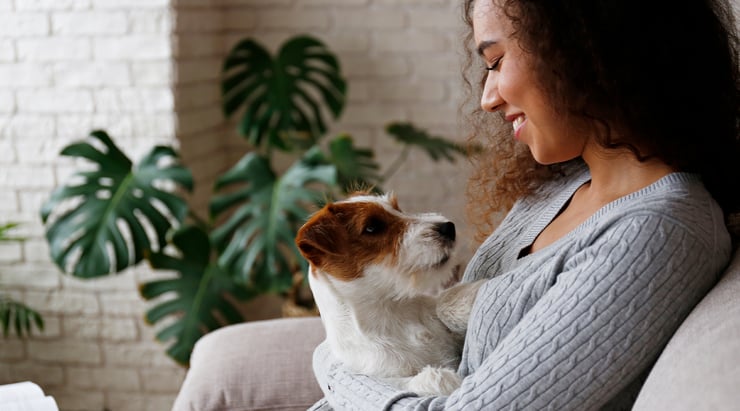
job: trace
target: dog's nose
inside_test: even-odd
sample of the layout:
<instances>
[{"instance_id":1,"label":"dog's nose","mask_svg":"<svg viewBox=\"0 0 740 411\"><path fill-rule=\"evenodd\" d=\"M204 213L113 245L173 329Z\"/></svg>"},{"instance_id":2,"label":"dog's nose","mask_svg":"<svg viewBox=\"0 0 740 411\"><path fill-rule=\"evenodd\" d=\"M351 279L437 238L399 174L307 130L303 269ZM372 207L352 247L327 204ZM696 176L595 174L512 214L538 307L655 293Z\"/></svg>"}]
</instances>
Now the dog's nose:
<instances>
[{"instance_id":1,"label":"dog's nose","mask_svg":"<svg viewBox=\"0 0 740 411\"><path fill-rule=\"evenodd\" d=\"M455 225L451 222L447 222L443 223L438 223L436 226L436 231L446 238L450 240L454 241L456 237Z\"/></svg>"}]
</instances>

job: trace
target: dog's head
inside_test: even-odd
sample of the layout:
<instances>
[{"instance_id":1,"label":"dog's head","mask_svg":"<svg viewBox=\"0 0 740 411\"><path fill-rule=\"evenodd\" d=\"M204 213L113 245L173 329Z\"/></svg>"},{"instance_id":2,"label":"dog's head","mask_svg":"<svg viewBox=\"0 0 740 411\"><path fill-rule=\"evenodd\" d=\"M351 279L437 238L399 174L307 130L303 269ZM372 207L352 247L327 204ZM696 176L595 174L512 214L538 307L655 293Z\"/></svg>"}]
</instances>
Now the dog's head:
<instances>
[{"instance_id":1,"label":"dog's head","mask_svg":"<svg viewBox=\"0 0 740 411\"><path fill-rule=\"evenodd\" d=\"M309 261L313 274L322 273L342 282L349 282L362 279L370 282L374 286L390 288L403 295L416 294L437 289L450 280L454 273L448 265L455 243L455 225L439 214L423 214L413 215L402 212L394 196L358 194L346 200L327 205L312 216L297 234L296 243L303 256Z\"/></svg>"}]
</instances>

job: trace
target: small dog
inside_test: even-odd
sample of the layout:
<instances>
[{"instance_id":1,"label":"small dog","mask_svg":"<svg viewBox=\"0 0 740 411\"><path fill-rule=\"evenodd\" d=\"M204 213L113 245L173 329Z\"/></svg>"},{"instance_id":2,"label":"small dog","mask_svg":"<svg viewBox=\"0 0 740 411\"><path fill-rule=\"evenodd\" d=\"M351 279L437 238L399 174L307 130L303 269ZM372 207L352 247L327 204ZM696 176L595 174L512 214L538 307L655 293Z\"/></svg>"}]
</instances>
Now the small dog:
<instances>
[{"instance_id":1,"label":"small dog","mask_svg":"<svg viewBox=\"0 0 740 411\"><path fill-rule=\"evenodd\" d=\"M462 342L478 283L458 285L438 293L454 279L455 272L449 265L455 243L455 225L439 214L408 215L402 212L393 195L356 194L346 200L327 205L312 216L297 234L296 245L310 264L309 283L326 329L327 340L334 354L354 372L378 377L419 394L445 395L459 387L461 380L455 371L459 363Z\"/></svg>"}]
</instances>

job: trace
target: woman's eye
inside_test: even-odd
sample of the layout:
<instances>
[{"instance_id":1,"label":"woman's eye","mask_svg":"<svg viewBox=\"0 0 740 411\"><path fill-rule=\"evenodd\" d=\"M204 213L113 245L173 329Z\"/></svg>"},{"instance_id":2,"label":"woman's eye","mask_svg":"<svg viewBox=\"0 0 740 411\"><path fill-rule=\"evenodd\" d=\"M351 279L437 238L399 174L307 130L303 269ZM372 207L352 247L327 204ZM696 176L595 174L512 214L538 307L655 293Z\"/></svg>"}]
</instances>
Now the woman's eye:
<instances>
[{"instance_id":1,"label":"woman's eye","mask_svg":"<svg viewBox=\"0 0 740 411\"><path fill-rule=\"evenodd\" d=\"M485 69L488 71L497 71L500 66L501 60L503 59L499 58L498 57L490 66L486 64Z\"/></svg>"}]
</instances>

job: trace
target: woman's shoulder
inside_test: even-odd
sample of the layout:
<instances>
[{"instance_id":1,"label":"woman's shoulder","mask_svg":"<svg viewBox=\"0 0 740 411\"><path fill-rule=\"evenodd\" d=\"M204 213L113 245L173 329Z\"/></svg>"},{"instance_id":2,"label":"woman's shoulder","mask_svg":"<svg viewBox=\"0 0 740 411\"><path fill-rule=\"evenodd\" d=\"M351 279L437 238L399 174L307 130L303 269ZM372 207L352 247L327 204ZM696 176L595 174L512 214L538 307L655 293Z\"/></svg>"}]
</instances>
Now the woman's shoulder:
<instances>
[{"instance_id":1,"label":"woman's shoulder","mask_svg":"<svg viewBox=\"0 0 740 411\"><path fill-rule=\"evenodd\" d=\"M652 212L660 215L671 216L692 216L706 218L712 218L718 215L722 216L722 210L705 187L699 175L685 172L674 172L663 177L651 184L643 188L614 201L610 206L615 209L623 208L632 213L641 211L645 213Z\"/></svg>"},{"instance_id":2,"label":"woman's shoulder","mask_svg":"<svg viewBox=\"0 0 740 411\"><path fill-rule=\"evenodd\" d=\"M604 206L600 214L611 211L651 213L658 215L691 216L714 219L717 214L722 215L722 210L705 187L699 174L683 172L675 172L666 175L649 185L627 195L619 198ZM569 196L580 186L590 180L589 169L582 160L574 160L562 165L560 171L550 180L537 189L532 195L521 200L529 206L540 203L547 204L562 196Z\"/></svg>"},{"instance_id":3,"label":"woman's shoulder","mask_svg":"<svg viewBox=\"0 0 740 411\"><path fill-rule=\"evenodd\" d=\"M652 229L661 232L661 238L672 232L675 238L681 237L689 241L704 244L708 250L723 251L729 246L730 240L722 210L704 186L700 177L695 174L679 172L669 174L650 185L642 189L621 198L605 206L600 212L594 226L631 225L637 230L644 231Z\"/></svg>"}]
</instances>

